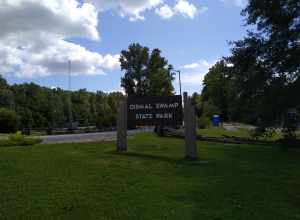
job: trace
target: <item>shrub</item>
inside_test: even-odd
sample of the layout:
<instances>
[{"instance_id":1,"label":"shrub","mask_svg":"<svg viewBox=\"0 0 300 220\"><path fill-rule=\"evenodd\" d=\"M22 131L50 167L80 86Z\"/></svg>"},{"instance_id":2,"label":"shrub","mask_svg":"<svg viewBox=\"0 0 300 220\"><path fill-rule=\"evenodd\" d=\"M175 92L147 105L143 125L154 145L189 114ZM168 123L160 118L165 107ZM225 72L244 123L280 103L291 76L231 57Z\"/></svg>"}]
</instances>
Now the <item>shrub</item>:
<instances>
[{"instance_id":1,"label":"shrub","mask_svg":"<svg viewBox=\"0 0 300 220\"><path fill-rule=\"evenodd\" d=\"M17 116L15 112L11 110L4 108L0 108L0 133L13 133L17 131Z\"/></svg>"},{"instance_id":2,"label":"shrub","mask_svg":"<svg viewBox=\"0 0 300 220\"><path fill-rule=\"evenodd\" d=\"M9 146L27 146L36 144L41 142L41 140L36 138L32 138L26 137L19 132L18 132L14 134L10 134L7 139L0 140L0 147Z\"/></svg>"},{"instance_id":3,"label":"shrub","mask_svg":"<svg viewBox=\"0 0 300 220\"><path fill-rule=\"evenodd\" d=\"M274 128L259 127L255 128L256 129L250 131L250 135L253 139L257 139L256 140L260 138L269 139L273 137L276 132Z\"/></svg>"},{"instance_id":4,"label":"shrub","mask_svg":"<svg viewBox=\"0 0 300 220\"><path fill-rule=\"evenodd\" d=\"M20 142L24 141L25 137L24 135L23 135L19 132L18 132L14 134L10 134L8 137L8 140L14 142Z\"/></svg>"},{"instance_id":5,"label":"shrub","mask_svg":"<svg viewBox=\"0 0 300 220\"><path fill-rule=\"evenodd\" d=\"M198 118L197 123L199 129L203 129L211 127L212 123L211 125L211 121L210 118L205 116L200 116L202 117Z\"/></svg>"}]
</instances>

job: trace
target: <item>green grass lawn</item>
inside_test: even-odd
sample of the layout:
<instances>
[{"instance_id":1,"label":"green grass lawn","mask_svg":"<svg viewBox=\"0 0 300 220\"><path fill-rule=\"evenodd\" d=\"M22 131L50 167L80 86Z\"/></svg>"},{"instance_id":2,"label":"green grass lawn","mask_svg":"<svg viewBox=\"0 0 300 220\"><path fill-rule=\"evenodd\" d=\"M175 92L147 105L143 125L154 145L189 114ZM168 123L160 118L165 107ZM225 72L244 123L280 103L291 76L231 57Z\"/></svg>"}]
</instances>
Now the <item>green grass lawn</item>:
<instances>
[{"instance_id":1,"label":"green grass lawn","mask_svg":"<svg viewBox=\"0 0 300 220\"><path fill-rule=\"evenodd\" d=\"M211 127L213 128L202 129L198 129L198 134L201 135L208 137L223 137L224 135L226 136L243 137L250 137L250 131L246 129L238 129L234 131L230 131L223 128L217 128Z\"/></svg>"},{"instance_id":2,"label":"green grass lawn","mask_svg":"<svg viewBox=\"0 0 300 220\"><path fill-rule=\"evenodd\" d=\"M198 142L200 161L196 162L188 162L183 160L184 144L183 140L168 138L159 138L151 134L143 134L129 140L129 151L121 154L115 153L115 143L43 145L38 145L27 147L14 147L0 148L0 219L95 219L138 220L167 219L174 220L194 219L213 220L217 219L270 220L274 219L283 220L300 219L300 149L291 149L282 152L279 147L220 144Z\"/></svg>"},{"instance_id":3,"label":"green grass lawn","mask_svg":"<svg viewBox=\"0 0 300 220\"><path fill-rule=\"evenodd\" d=\"M1 140L6 139L7 139L8 135L6 134L1 134L0 132L0 140L3 139Z\"/></svg>"},{"instance_id":4,"label":"green grass lawn","mask_svg":"<svg viewBox=\"0 0 300 220\"><path fill-rule=\"evenodd\" d=\"M204 129L198 129L197 133L202 136L209 137L222 137L227 136L232 137L251 138L252 138L251 135L250 130L242 128L240 128L236 130L233 131L227 130L221 127L220 128L210 127L212 128ZM278 133L273 133L272 137L259 137L259 140L264 140L275 141L280 139L283 138L282 134Z\"/></svg>"}]
</instances>

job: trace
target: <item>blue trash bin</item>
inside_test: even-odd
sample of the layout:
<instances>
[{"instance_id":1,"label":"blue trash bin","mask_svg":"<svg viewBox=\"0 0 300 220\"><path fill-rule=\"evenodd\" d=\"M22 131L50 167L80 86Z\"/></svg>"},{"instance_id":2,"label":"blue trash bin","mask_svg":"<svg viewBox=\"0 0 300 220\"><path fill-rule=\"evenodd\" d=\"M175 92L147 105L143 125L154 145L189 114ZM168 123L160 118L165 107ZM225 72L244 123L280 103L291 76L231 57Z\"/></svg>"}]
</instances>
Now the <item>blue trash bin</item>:
<instances>
[{"instance_id":1,"label":"blue trash bin","mask_svg":"<svg viewBox=\"0 0 300 220\"><path fill-rule=\"evenodd\" d=\"M220 125L220 116L218 115L214 115L212 119L212 123L214 127L219 127Z\"/></svg>"}]
</instances>

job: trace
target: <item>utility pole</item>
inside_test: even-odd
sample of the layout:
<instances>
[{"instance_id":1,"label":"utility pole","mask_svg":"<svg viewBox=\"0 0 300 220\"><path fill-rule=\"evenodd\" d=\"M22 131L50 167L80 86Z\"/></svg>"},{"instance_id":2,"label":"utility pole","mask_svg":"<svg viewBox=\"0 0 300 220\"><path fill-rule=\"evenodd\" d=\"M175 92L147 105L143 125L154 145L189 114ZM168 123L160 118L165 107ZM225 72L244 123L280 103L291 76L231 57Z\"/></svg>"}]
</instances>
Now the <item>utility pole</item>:
<instances>
[{"instance_id":1,"label":"utility pole","mask_svg":"<svg viewBox=\"0 0 300 220\"><path fill-rule=\"evenodd\" d=\"M68 63L68 82L69 98L69 110L68 114L69 112L68 118L69 116L69 130L71 131L73 126L72 125L72 100L71 85L71 60L69 60Z\"/></svg>"}]
</instances>

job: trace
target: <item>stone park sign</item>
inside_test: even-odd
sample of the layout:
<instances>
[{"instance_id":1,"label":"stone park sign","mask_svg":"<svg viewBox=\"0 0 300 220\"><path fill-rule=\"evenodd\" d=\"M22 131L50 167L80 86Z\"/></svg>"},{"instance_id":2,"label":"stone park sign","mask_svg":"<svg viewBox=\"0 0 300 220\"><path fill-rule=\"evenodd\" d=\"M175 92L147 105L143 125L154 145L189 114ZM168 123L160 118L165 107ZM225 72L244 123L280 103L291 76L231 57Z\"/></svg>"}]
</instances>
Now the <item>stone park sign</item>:
<instances>
[{"instance_id":1,"label":"stone park sign","mask_svg":"<svg viewBox=\"0 0 300 220\"><path fill-rule=\"evenodd\" d=\"M117 129L117 151L121 152L127 150L127 128L130 127L151 125L168 126L181 126L184 118L184 132L186 149L185 152L185 157L190 160L196 160L198 157L197 153L196 132L196 124L195 109L191 101L191 97L189 97L185 91L184 96L184 112L182 105L182 96L175 96L143 97L129 97L125 102L121 102L118 110Z\"/></svg>"},{"instance_id":2,"label":"stone park sign","mask_svg":"<svg viewBox=\"0 0 300 220\"><path fill-rule=\"evenodd\" d=\"M173 126L182 125L183 118L182 101L181 96L173 96L165 97L132 97L128 98L127 103L127 110L128 124L130 127L139 126L152 125Z\"/></svg>"}]
</instances>

